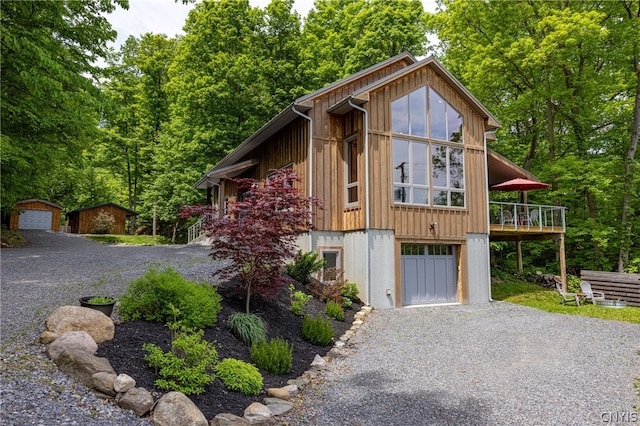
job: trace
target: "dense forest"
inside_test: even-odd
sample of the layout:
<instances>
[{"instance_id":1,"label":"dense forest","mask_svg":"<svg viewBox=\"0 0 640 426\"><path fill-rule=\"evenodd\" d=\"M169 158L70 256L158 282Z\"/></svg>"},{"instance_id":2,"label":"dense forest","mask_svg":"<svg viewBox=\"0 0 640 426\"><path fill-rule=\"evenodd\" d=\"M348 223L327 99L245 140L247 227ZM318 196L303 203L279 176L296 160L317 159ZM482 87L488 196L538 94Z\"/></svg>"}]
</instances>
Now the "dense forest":
<instances>
[{"instance_id":1,"label":"dense forest","mask_svg":"<svg viewBox=\"0 0 640 426\"><path fill-rule=\"evenodd\" d=\"M515 1L439 0L437 13L426 13L420 0L318 0L304 19L293 10L293 0L274 0L264 8L252 7L248 0L204 0L197 2L184 25L185 35L174 39L158 33L129 38L117 52L106 47L116 36L105 16L118 5L127 8L127 0L1 2L2 109L1 116L1 206L4 217L19 199L41 198L62 205L67 210L112 201L140 213L131 229L149 233L154 215L162 234L184 238L186 223L178 218L179 206L202 202L205 195L192 186L207 170L295 98L406 50L418 57L433 53L502 123L492 148L552 185L549 190L530 192L529 202L567 206L567 264L571 273L581 269L640 271L640 166L637 152L640 117L640 0L592 1ZM542 269L556 262L553 243L526 244L527 265ZM505 269L514 264L511 247L503 243L493 243L494 256ZM509 199L514 194L490 194L496 199ZM437 36L437 45L429 46L428 36ZM108 65L96 66L100 57Z\"/></svg>"}]
</instances>

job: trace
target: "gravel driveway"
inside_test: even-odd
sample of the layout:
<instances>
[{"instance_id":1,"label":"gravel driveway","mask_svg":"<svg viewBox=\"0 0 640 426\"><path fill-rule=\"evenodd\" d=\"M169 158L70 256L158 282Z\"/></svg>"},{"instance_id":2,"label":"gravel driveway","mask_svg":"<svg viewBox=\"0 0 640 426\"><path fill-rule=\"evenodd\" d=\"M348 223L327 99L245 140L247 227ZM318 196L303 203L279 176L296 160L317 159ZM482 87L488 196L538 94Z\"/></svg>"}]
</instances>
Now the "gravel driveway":
<instances>
[{"instance_id":1,"label":"gravel driveway","mask_svg":"<svg viewBox=\"0 0 640 426\"><path fill-rule=\"evenodd\" d=\"M416 308L374 311L344 351L349 354L330 363L321 383L303 392L301 407L280 420L289 425L390 425L471 424L582 425L612 423L615 417L640 420L633 407L640 404L633 388L633 379L640 376L640 325L548 313L497 301L488 305ZM151 247L108 246L75 235L33 231L24 234L31 243L30 247L1 250L1 388L0 425L150 425L151 421L140 419L92 396L84 387L66 378L42 353L42 347L36 342L46 317L54 308L66 304L78 305L77 297L101 293L120 296L130 281L142 275L150 265L172 266L194 281L208 280L214 269L205 246Z\"/></svg>"}]
</instances>

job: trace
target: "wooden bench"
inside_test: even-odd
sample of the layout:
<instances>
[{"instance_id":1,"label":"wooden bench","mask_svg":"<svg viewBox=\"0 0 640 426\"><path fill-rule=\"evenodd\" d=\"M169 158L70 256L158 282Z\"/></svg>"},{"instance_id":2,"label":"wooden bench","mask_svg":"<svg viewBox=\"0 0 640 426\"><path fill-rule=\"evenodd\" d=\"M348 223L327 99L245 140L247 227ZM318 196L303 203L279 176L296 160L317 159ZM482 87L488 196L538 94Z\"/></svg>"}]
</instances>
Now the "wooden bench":
<instances>
[{"instance_id":1,"label":"wooden bench","mask_svg":"<svg viewBox=\"0 0 640 426\"><path fill-rule=\"evenodd\" d=\"M606 300L622 300L633 306L640 306L640 274L607 272L583 270L581 272L581 279L590 283L593 290L604 292Z\"/></svg>"}]
</instances>

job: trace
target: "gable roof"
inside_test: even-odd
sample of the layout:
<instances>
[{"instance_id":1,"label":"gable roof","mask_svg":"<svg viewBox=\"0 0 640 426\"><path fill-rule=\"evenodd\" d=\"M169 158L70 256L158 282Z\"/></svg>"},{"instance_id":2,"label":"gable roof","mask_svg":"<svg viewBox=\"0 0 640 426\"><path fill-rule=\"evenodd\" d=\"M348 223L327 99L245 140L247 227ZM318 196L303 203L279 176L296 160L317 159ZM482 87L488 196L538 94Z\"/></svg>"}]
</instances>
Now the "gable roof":
<instances>
[{"instance_id":1,"label":"gable roof","mask_svg":"<svg viewBox=\"0 0 640 426\"><path fill-rule=\"evenodd\" d=\"M433 55L419 61L409 52L404 52L337 81L313 92L298 98L254 133L220 161L204 175L193 187L200 189L206 189L219 182L220 178L234 176L231 171L237 174L249 167L240 167L239 161L277 132L312 108L314 99L333 90L391 65L403 62L406 66L397 71L355 91L330 108L329 112L343 114L352 108L349 101L354 104L361 105L367 102L370 92L423 66L429 66L455 90L479 115L485 119L485 131L491 131L501 126L498 120L451 74L444 67Z\"/></svg>"},{"instance_id":2,"label":"gable roof","mask_svg":"<svg viewBox=\"0 0 640 426\"><path fill-rule=\"evenodd\" d=\"M21 204L31 203L35 202L39 202L58 209L63 209L63 207L52 202L40 199L29 199L25 200L22 200L15 203L16 207L17 207Z\"/></svg>"},{"instance_id":3,"label":"gable roof","mask_svg":"<svg viewBox=\"0 0 640 426\"><path fill-rule=\"evenodd\" d=\"M136 212L118 205L117 204L108 202L109 203L103 203L74 210L66 213L68 215L76 213L102 207L111 206L115 207L124 211L127 213L127 216L137 216Z\"/></svg>"},{"instance_id":4,"label":"gable roof","mask_svg":"<svg viewBox=\"0 0 640 426\"><path fill-rule=\"evenodd\" d=\"M288 106L270 120L220 161L193 185L198 189L205 189L222 177L231 177L223 170L232 166L248 153L260 145L270 137L300 116L300 113L305 113L313 107L313 99L340 87L374 72L394 64L403 62L408 66L415 64L418 60L408 52L404 52L353 74L296 99Z\"/></svg>"}]
</instances>

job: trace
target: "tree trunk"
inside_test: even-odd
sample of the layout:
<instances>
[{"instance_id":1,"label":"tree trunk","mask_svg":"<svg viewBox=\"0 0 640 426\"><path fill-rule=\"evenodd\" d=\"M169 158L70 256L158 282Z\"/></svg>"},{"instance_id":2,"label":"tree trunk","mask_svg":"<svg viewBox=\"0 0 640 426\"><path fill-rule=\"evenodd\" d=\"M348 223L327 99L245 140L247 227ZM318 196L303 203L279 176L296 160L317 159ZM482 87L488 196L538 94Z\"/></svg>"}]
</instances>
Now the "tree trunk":
<instances>
[{"instance_id":1,"label":"tree trunk","mask_svg":"<svg viewBox=\"0 0 640 426\"><path fill-rule=\"evenodd\" d=\"M250 312L250 307L251 289L251 285L248 284L247 286L246 303L246 313L249 314Z\"/></svg>"},{"instance_id":2,"label":"tree trunk","mask_svg":"<svg viewBox=\"0 0 640 426\"><path fill-rule=\"evenodd\" d=\"M618 265L618 272L623 272L625 266L629 258L629 248L631 243L632 231L632 225L628 218L628 214L630 193L633 190L632 185L632 164L635 158L638 146L640 127L640 61L637 43L634 49L634 69L637 81L636 87L633 124L630 145L625 157L625 181L620 221L621 237Z\"/></svg>"}]
</instances>

